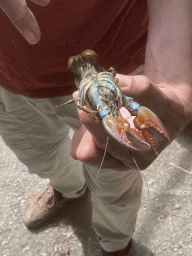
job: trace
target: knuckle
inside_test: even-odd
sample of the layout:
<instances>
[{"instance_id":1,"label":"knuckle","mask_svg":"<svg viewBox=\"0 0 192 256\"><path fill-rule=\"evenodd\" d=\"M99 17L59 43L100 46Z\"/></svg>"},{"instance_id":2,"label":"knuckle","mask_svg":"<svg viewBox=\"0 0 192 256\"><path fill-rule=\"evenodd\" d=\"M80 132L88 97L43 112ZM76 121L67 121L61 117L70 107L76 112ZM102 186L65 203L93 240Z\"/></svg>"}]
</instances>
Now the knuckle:
<instances>
[{"instance_id":1,"label":"knuckle","mask_svg":"<svg viewBox=\"0 0 192 256\"><path fill-rule=\"evenodd\" d=\"M147 77L143 75L144 76L141 76L142 91L143 94L144 92L144 94L149 92L154 86L150 79Z\"/></svg>"},{"instance_id":2,"label":"knuckle","mask_svg":"<svg viewBox=\"0 0 192 256\"><path fill-rule=\"evenodd\" d=\"M76 155L77 159L82 162L86 164L86 163L90 163L91 162L93 157L88 148L85 148L82 150L83 149L77 150Z\"/></svg>"}]
</instances>

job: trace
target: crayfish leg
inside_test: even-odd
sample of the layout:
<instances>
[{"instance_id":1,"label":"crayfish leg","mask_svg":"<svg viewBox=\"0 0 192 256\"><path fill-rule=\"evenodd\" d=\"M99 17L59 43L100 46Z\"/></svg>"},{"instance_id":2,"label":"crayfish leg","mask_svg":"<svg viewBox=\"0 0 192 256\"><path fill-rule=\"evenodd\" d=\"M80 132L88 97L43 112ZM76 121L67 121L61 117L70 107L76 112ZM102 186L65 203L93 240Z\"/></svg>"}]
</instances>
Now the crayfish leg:
<instances>
[{"instance_id":1,"label":"crayfish leg","mask_svg":"<svg viewBox=\"0 0 192 256\"><path fill-rule=\"evenodd\" d=\"M99 112L97 111L91 110L86 107L81 105L82 104L76 103L77 107L87 113L94 119L97 120L95 119L100 119L95 115Z\"/></svg>"}]
</instances>

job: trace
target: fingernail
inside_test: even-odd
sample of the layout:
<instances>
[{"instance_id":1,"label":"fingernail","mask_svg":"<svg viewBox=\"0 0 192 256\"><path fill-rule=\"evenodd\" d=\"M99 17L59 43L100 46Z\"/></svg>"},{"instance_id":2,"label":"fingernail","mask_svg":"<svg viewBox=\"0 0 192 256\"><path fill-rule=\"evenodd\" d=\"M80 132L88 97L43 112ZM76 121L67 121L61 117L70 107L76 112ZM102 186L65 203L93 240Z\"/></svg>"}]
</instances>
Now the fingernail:
<instances>
[{"instance_id":1,"label":"fingernail","mask_svg":"<svg viewBox=\"0 0 192 256\"><path fill-rule=\"evenodd\" d=\"M73 99L76 100L78 95L79 91L75 91L72 96L73 96Z\"/></svg>"},{"instance_id":2,"label":"fingernail","mask_svg":"<svg viewBox=\"0 0 192 256\"><path fill-rule=\"evenodd\" d=\"M129 76L120 74L117 74L116 77L117 78L119 79L119 86L122 87L127 87L131 82L131 80Z\"/></svg>"},{"instance_id":3,"label":"fingernail","mask_svg":"<svg viewBox=\"0 0 192 256\"><path fill-rule=\"evenodd\" d=\"M24 38L30 43L28 44L36 44L39 40L37 36L33 33L33 31L26 29L23 33Z\"/></svg>"}]
</instances>

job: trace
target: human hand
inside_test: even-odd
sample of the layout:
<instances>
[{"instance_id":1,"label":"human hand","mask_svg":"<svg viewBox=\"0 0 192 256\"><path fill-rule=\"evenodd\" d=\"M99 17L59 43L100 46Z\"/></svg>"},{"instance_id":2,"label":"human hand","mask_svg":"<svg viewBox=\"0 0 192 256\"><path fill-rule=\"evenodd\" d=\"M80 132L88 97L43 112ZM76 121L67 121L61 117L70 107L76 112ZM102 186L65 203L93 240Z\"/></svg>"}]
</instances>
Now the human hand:
<instances>
[{"instance_id":1,"label":"human hand","mask_svg":"<svg viewBox=\"0 0 192 256\"><path fill-rule=\"evenodd\" d=\"M5 13L24 38L31 44L36 44L40 39L41 35L39 26L35 17L31 11L27 6L27 4L25 0L0 0L0 7ZM49 4L50 0L30 0L33 2L39 5L44 6Z\"/></svg>"},{"instance_id":2,"label":"human hand","mask_svg":"<svg viewBox=\"0 0 192 256\"><path fill-rule=\"evenodd\" d=\"M121 89L124 94L134 98L140 105L145 106L152 110L162 121L166 128L171 141L176 137L181 129L190 121L192 111L188 109L185 103L185 95L187 88L177 86L176 88L168 85L162 84L154 85L146 76L133 76L117 75ZM82 110L78 110L79 116L83 125L74 135L72 142L72 147L71 151L73 158L77 159L88 164L99 167L101 163L103 156L108 134L106 132L100 120L94 120ZM102 168L111 168L119 171L132 169L136 169L135 160L140 170L147 168L154 160L158 156L151 149L135 141L135 146L141 150L137 150L127 149L111 137L110 137L104 162ZM168 144L168 143L162 135L154 131L151 131L152 136L156 146L157 151L160 153ZM131 124L133 118L126 112L124 116Z\"/></svg>"}]
</instances>

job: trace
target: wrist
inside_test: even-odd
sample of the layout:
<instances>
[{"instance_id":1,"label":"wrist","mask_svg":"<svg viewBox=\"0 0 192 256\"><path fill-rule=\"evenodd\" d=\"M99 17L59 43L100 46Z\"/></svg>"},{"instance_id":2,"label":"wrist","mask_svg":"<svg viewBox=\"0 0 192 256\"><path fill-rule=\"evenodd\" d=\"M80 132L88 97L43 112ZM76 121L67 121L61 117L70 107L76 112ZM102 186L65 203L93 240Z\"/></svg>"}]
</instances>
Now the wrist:
<instances>
[{"instance_id":1,"label":"wrist","mask_svg":"<svg viewBox=\"0 0 192 256\"><path fill-rule=\"evenodd\" d=\"M190 85L182 84L174 84L170 85L165 83L158 83L160 84L156 84L163 94L164 94L165 98L165 110L167 114L168 115L164 115L163 121L167 129L172 136L174 136L170 139L173 140L178 134L187 124L192 118L192 106L191 102L192 96L192 88Z\"/></svg>"}]
</instances>

